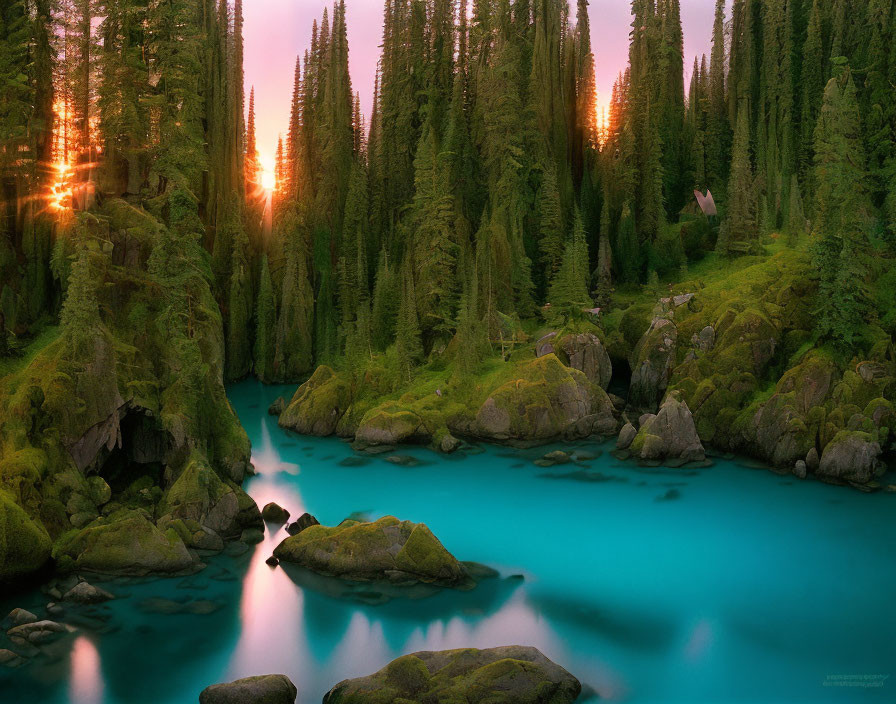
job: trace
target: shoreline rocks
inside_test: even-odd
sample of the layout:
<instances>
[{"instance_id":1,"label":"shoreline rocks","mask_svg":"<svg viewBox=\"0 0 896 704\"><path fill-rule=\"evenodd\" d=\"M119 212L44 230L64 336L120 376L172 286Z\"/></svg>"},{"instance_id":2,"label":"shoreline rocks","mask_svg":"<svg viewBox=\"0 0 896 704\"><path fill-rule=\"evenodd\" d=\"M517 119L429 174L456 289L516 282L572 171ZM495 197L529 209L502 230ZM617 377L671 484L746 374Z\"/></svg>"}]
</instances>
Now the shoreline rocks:
<instances>
[{"instance_id":1,"label":"shoreline rocks","mask_svg":"<svg viewBox=\"0 0 896 704\"><path fill-rule=\"evenodd\" d=\"M678 460L682 462L697 462L705 460L705 451L696 430L693 418L687 404L677 398L674 394L670 394L663 403L657 415L650 414L642 416L640 429L630 445L632 454L643 460Z\"/></svg>"},{"instance_id":2,"label":"shoreline rocks","mask_svg":"<svg viewBox=\"0 0 896 704\"><path fill-rule=\"evenodd\" d=\"M486 701L490 704L572 704L582 691L580 682L566 670L550 660L535 648L523 646L505 646L480 650L471 648L441 651L422 651L397 658L382 669L368 676L345 680L335 685L323 698L323 704L390 704L394 702L428 702L469 701L470 692L476 692L476 701Z\"/></svg>"},{"instance_id":3,"label":"shoreline rocks","mask_svg":"<svg viewBox=\"0 0 896 704\"><path fill-rule=\"evenodd\" d=\"M283 524L288 522L291 513L274 502L270 502L264 506L261 512L262 519L267 522L279 524Z\"/></svg>"}]
</instances>

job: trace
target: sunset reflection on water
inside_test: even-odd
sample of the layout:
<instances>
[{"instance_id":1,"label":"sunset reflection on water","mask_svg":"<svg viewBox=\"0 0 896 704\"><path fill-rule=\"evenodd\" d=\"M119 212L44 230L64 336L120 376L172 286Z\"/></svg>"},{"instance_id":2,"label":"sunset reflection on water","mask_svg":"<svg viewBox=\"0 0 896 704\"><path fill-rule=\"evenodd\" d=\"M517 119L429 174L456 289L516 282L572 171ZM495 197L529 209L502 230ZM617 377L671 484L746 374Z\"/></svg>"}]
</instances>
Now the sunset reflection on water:
<instances>
[{"instance_id":1,"label":"sunset reflection on water","mask_svg":"<svg viewBox=\"0 0 896 704\"><path fill-rule=\"evenodd\" d=\"M70 657L70 666L69 697L71 704L100 704L104 699L104 685L100 654L91 639L85 636L78 636L73 642Z\"/></svg>"}]
</instances>

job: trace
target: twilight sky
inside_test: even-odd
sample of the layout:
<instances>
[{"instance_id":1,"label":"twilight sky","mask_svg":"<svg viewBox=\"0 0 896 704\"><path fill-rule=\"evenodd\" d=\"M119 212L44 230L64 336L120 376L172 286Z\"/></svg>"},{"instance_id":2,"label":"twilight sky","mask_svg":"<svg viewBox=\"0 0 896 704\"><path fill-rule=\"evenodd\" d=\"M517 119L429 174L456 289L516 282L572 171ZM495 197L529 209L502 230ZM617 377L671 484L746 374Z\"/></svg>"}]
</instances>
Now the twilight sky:
<instances>
[{"instance_id":1,"label":"twilight sky","mask_svg":"<svg viewBox=\"0 0 896 704\"><path fill-rule=\"evenodd\" d=\"M258 148L263 159L270 160L275 152L278 134L286 132L293 79L295 57L304 53L310 42L312 21L321 16L324 8L332 5L332 0L244 0L245 85L255 87ZM600 105L607 103L616 75L626 66L630 17L630 0L590 0L590 17ZM351 72L354 90L360 92L364 114L369 115L382 30L383 0L346 0ZM686 83L690 76L694 56L710 52L714 0L681 0L682 21L684 30Z\"/></svg>"}]
</instances>

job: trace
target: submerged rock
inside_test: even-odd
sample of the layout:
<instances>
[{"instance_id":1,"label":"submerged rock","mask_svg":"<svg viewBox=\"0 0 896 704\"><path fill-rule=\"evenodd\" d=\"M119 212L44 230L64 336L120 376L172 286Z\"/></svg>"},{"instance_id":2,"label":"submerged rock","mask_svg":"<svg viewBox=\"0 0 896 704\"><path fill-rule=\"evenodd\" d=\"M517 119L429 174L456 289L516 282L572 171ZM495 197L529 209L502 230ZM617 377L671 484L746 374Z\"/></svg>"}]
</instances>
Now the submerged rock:
<instances>
[{"instance_id":1,"label":"submerged rock","mask_svg":"<svg viewBox=\"0 0 896 704\"><path fill-rule=\"evenodd\" d=\"M373 675L339 682L324 697L323 704L391 704L395 702L469 702L475 692L475 701L493 704L568 704L574 702L582 691L579 681L563 668L551 661L535 648L520 646L506 646L484 650L470 649L418 652L398 658Z\"/></svg>"},{"instance_id":2,"label":"submerged rock","mask_svg":"<svg viewBox=\"0 0 896 704\"><path fill-rule=\"evenodd\" d=\"M297 696L297 689L287 676L279 674L273 674L240 679L229 683L212 685L203 690L199 696L199 704L294 704Z\"/></svg>"},{"instance_id":3,"label":"submerged rock","mask_svg":"<svg viewBox=\"0 0 896 704\"><path fill-rule=\"evenodd\" d=\"M21 608L15 608L10 612L2 622L2 628L7 629L17 626L33 623L38 621L38 617L31 612Z\"/></svg>"},{"instance_id":4,"label":"submerged rock","mask_svg":"<svg viewBox=\"0 0 896 704\"><path fill-rule=\"evenodd\" d=\"M821 477L857 483L867 483L884 472L885 467L880 458L882 451L880 445L867 433L856 431L840 431L824 449L816 474Z\"/></svg>"},{"instance_id":5,"label":"submerged rock","mask_svg":"<svg viewBox=\"0 0 896 704\"><path fill-rule=\"evenodd\" d=\"M50 620L43 620L14 627L7 632L7 635L14 644L24 644L39 645L44 644L67 632L66 626Z\"/></svg>"},{"instance_id":6,"label":"submerged rock","mask_svg":"<svg viewBox=\"0 0 896 704\"><path fill-rule=\"evenodd\" d=\"M289 511L283 508L276 503L272 502L264 506L261 513L263 520L268 522L280 524L287 522L290 516Z\"/></svg>"},{"instance_id":7,"label":"submerged rock","mask_svg":"<svg viewBox=\"0 0 896 704\"><path fill-rule=\"evenodd\" d=\"M324 575L359 581L382 581L406 583L434 583L445 586L469 586L470 577L463 565L446 550L425 524L399 520L391 515L373 522L345 521L334 527L313 525L281 542L274 551L274 556L284 562L290 562Z\"/></svg>"},{"instance_id":8,"label":"submerged rock","mask_svg":"<svg viewBox=\"0 0 896 704\"><path fill-rule=\"evenodd\" d=\"M93 604L100 603L114 599L114 595L102 589L85 582L81 582L67 592L63 595L63 600L84 604Z\"/></svg>"},{"instance_id":9,"label":"submerged rock","mask_svg":"<svg viewBox=\"0 0 896 704\"><path fill-rule=\"evenodd\" d=\"M642 460L680 460L684 462L701 461L705 459L705 452L697 432L692 415L686 403L678 399L674 394L669 394L656 416L648 415L630 446L631 452Z\"/></svg>"}]
</instances>

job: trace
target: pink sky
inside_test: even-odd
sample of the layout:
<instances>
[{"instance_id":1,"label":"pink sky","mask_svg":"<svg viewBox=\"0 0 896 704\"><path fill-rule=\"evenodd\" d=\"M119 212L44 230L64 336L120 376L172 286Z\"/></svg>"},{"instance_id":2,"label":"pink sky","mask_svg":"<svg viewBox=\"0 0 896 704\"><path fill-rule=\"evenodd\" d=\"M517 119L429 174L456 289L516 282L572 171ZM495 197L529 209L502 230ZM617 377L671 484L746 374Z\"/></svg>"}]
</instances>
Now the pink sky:
<instances>
[{"instance_id":1,"label":"pink sky","mask_svg":"<svg viewBox=\"0 0 896 704\"><path fill-rule=\"evenodd\" d=\"M245 79L247 88L254 85L256 96L257 142L262 157L269 160L275 152L278 135L286 131L293 80L295 57L303 53L310 43L312 20L320 17L325 7L332 7L332 0L244 0ZM591 0L590 16L600 104L605 104L609 97L615 77L626 66L630 23L630 0ZM360 92L364 114L369 115L382 30L383 0L346 0L351 72L354 90ZM685 72L689 79L694 56L710 52L714 0L680 0L685 40Z\"/></svg>"}]
</instances>

